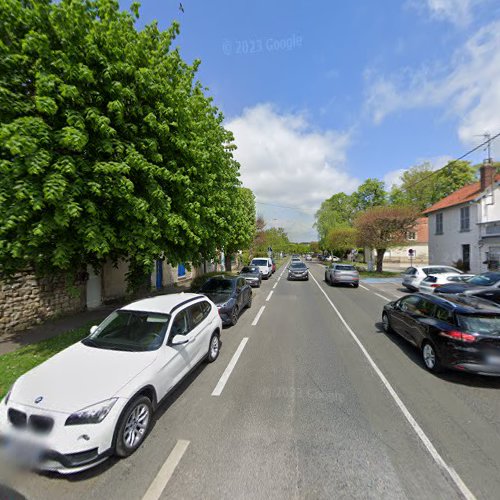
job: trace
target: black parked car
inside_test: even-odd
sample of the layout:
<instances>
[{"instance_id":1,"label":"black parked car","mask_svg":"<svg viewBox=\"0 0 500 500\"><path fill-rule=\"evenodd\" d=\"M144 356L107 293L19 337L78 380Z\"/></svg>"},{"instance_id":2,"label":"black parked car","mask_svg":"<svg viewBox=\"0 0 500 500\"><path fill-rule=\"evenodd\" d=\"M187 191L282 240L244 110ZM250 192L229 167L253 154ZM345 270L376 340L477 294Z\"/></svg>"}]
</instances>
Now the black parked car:
<instances>
[{"instance_id":1,"label":"black parked car","mask_svg":"<svg viewBox=\"0 0 500 500\"><path fill-rule=\"evenodd\" d=\"M495 290L500 288L500 272L486 272L475 276L463 282L453 283L442 285L435 289L435 293L440 294L457 294L462 293L466 295L476 295L476 293L486 291Z\"/></svg>"},{"instance_id":2,"label":"black parked car","mask_svg":"<svg viewBox=\"0 0 500 500\"><path fill-rule=\"evenodd\" d=\"M251 307L252 301L252 291L250 286L246 283L245 278L239 277L217 276L209 279L201 288L199 292L207 297L216 304L221 318L224 325L235 325L242 310L247 307Z\"/></svg>"},{"instance_id":3,"label":"black parked car","mask_svg":"<svg viewBox=\"0 0 500 500\"><path fill-rule=\"evenodd\" d=\"M262 276L258 267L254 266L244 266L239 273L239 276L245 279L250 286L259 288L261 286Z\"/></svg>"},{"instance_id":4,"label":"black parked car","mask_svg":"<svg viewBox=\"0 0 500 500\"><path fill-rule=\"evenodd\" d=\"M309 278L308 267L302 262L293 262L293 260L288 269L288 280L308 280Z\"/></svg>"},{"instance_id":5,"label":"black parked car","mask_svg":"<svg viewBox=\"0 0 500 500\"><path fill-rule=\"evenodd\" d=\"M395 332L413 344L420 350L425 366L429 371L438 372L445 368L449 368L486 375L500 376L500 307L492 303L479 298L461 295L445 297L421 293L417 293L386 304L381 317L385 332Z\"/></svg>"}]
</instances>

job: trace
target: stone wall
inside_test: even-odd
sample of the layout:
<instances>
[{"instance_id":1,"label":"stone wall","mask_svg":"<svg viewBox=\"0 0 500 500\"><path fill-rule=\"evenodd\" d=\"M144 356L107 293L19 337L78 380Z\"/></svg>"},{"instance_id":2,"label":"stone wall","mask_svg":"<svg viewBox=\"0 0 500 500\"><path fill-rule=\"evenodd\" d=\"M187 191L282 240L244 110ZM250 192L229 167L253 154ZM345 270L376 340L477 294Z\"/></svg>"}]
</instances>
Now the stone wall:
<instances>
[{"instance_id":1,"label":"stone wall","mask_svg":"<svg viewBox=\"0 0 500 500\"><path fill-rule=\"evenodd\" d=\"M53 316L73 312L85 310L85 281L70 282L68 287L66 276L60 276L39 278L30 272L23 272L15 275L12 281L0 281L0 334L28 329L40 323Z\"/></svg>"}]
</instances>

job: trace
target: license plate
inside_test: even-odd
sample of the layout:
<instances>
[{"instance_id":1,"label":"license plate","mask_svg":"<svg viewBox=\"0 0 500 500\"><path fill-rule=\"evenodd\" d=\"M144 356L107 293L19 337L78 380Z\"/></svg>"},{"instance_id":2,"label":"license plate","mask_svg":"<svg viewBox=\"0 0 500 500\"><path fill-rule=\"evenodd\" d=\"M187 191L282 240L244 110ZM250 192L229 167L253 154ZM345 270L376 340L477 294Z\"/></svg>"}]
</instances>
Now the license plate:
<instances>
[{"instance_id":1,"label":"license plate","mask_svg":"<svg viewBox=\"0 0 500 500\"><path fill-rule=\"evenodd\" d=\"M500 355L490 355L488 356L487 357L487 362L491 364L498 365L500 365Z\"/></svg>"},{"instance_id":2,"label":"license plate","mask_svg":"<svg viewBox=\"0 0 500 500\"><path fill-rule=\"evenodd\" d=\"M9 438L5 441L4 448L4 453L7 459L19 466L23 467L32 468L36 467L41 461L44 450L42 447L30 441Z\"/></svg>"}]
</instances>

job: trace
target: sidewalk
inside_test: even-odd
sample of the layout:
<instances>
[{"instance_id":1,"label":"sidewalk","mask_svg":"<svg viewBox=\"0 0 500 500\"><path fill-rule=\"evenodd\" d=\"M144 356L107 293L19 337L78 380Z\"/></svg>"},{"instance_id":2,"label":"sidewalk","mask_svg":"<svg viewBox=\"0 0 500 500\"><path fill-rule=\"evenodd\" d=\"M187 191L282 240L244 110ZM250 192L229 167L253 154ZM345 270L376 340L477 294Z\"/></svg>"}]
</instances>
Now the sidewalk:
<instances>
[{"instance_id":1,"label":"sidewalk","mask_svg":"<svg viewBox=\"0 0 500 500\"><path fill-rule=\"evenodd\" d=\"M109 305L105 305L97 309L89 310L63 316L49 320L28 330L19 331L0 336L0 355L15 351L21 347L48 339L59 335L71 330L77 329L90 324L98 324L108 315L114 310L132 301L131 300L126 299ZM182 282L174 286L157 291L151 292L148 296L176 293L189 290L191 280Z\"/></svg>"}]
</instances>

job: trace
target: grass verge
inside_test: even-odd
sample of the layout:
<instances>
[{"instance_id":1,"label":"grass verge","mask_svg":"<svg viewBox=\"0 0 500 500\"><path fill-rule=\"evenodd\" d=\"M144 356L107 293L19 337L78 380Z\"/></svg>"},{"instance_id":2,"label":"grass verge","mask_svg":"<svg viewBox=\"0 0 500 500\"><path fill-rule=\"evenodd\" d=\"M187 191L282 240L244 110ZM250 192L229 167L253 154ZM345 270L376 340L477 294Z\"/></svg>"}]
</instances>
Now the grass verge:
<instances>
[{"instance_id":1,"label":"grass verge","mask_svg":"<svg viewBox=\"0 0 500 500\"><path fill-rule=\"evenodd\" d=\"M89 334L89 328L94 323L89 323L88 325L74 330L69 331L52 338L20 348L13 352L5 354L0 356L0 400L4 397L11 386L17 378L31 369L40 364L60 351L73 344L85 337Z\"/></svg>"}]
</instances>

